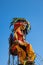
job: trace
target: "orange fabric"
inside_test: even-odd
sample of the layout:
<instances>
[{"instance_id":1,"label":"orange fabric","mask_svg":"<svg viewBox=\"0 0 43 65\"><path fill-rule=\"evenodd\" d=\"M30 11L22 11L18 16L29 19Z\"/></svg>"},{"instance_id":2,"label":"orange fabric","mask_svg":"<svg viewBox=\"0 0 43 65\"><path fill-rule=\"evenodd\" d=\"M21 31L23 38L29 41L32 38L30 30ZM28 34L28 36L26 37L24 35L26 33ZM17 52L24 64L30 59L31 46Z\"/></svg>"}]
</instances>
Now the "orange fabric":
<instances>
[{"instance_id":1,"label":"orange fabric","mask_svg":"<svg viewBox=\"0 0 43 65\"><path fill-rule=\"evenodd\" d=\"M30 49L30 44L27 44L26 51Z\"/></svg>"},{"instance_id":2,"label":"orange fabric","mask_svg":"<svg viewBox=\"0 0 43 65\"><path fill-rule=\"evenodd\" d=\"M28 46L27 44L27 50L26 50L28 54L28 56L32 61L33 62L36 57L36 56L32 47L30 43Z\"/></svg>"}]
</instances>

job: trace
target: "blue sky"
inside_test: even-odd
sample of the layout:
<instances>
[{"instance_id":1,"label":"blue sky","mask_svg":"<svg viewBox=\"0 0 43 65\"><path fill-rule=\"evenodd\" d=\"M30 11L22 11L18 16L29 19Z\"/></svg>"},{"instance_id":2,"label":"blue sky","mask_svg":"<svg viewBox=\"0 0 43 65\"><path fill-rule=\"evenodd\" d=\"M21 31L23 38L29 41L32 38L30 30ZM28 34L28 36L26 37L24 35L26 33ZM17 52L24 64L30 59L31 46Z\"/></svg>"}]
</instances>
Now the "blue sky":
<instances>
[{"instance_id":1,"label":"blue sky","mask_svg":"<svg viewBox=\"0 0 43 65\"><path fill-rule=\"evenodd\" d=\"M25 18L30 21L31 25L31 30L29 34L27 36L26 40L31 44L32 44L34 51L40 55L42 58L43 56L43 0L0 0L0 65L4 65L2 64L6 65L7 64L8 56L8 39L11 31L9 29L10 22L12 21L12 18L16 17L20 17ZM36 61L37 65L38 65L38 64ZM39 63L40 65L40 62Z\"/></svg>"}]
</instances>

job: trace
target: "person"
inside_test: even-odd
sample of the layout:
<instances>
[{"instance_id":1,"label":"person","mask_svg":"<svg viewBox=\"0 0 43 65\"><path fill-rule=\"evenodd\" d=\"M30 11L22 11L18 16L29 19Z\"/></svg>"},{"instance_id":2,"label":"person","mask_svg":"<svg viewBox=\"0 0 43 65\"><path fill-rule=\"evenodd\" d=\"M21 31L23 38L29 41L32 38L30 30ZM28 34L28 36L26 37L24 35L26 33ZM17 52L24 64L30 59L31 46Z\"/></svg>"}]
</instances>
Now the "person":
<instances>
[{"instance_id":1,"label":"person","mask_svg":"<svg viewBox=\"0 0 43 65\"><path fill-rule=\"evenodd\" d=\"M28 62L34 62L35 58L36 58L36 54L35 54L31 44L26 42L25 39L25 34L27 33L27 29L26 28L28 24L28 23L24 21L24 22L19 20L19 21L14 24L14 32L15 30L14 35L14 42L16 42L18 43L14 46L13 44L12 48L13 54L14 52L14 50L17 49L18 50L18 54L20 62L23 64L24 64L24 60L27 58L28 58ZM25 32L24 33L24 31L25 31Z\"/></svg>"}]
</instances>

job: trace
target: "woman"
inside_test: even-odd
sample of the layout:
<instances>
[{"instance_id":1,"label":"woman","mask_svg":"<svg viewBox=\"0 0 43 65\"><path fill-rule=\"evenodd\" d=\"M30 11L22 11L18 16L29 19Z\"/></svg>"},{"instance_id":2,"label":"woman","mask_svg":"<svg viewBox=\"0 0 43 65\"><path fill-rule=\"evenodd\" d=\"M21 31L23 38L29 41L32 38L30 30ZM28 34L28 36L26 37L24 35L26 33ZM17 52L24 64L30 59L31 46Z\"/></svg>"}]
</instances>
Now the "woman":
<instances>
[{"instance_id":1,"label":"woman","mask_svg":"<svg viewBox=\"0 0 43 65\"><path fill-rule=\"evenodd\" d=\"M19 61L23 64L24 64L24 60L26 60L26 58L27 58L29 62L33 62L36 56L32 48L31 44L27 43L25 40L25 36L27 33L28 25L30 30L30 25L27 21L22 19L23 20L18 19L16 23L14 25L14 32L15 30L14 35L14 42L16 42L16 45L12 45L12 50L14 54L14 52L17 48L19 59Z\"/></svg>"}]
</instances>

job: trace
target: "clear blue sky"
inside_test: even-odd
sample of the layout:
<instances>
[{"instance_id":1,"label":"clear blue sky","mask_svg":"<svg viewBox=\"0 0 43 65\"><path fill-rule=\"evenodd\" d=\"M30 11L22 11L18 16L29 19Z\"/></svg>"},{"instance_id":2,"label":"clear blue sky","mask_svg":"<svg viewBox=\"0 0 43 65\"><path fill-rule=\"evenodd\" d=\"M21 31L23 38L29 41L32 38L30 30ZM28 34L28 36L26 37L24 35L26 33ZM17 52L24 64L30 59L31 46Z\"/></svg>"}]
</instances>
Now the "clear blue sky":
<instances>
[{"instance_id":1,"label":"clear blue sky","mask_svg":"<svg viewBox=\"0 0 43 65\"><path fill-rule=\"evenodd\" d=\"M8 55L8 40L10 33L9 27L10 23L12 20L12 18L17 17L21 17L25 18L30 21L31 25L31 30L27 37L27 41L31 43L35 52L39 54L40 54L41 57L43 57L43 0L0 0L0 65L7 65ZM37 63L37 65L38 65L38 64Z\"/></svg>"}]
</instances>

